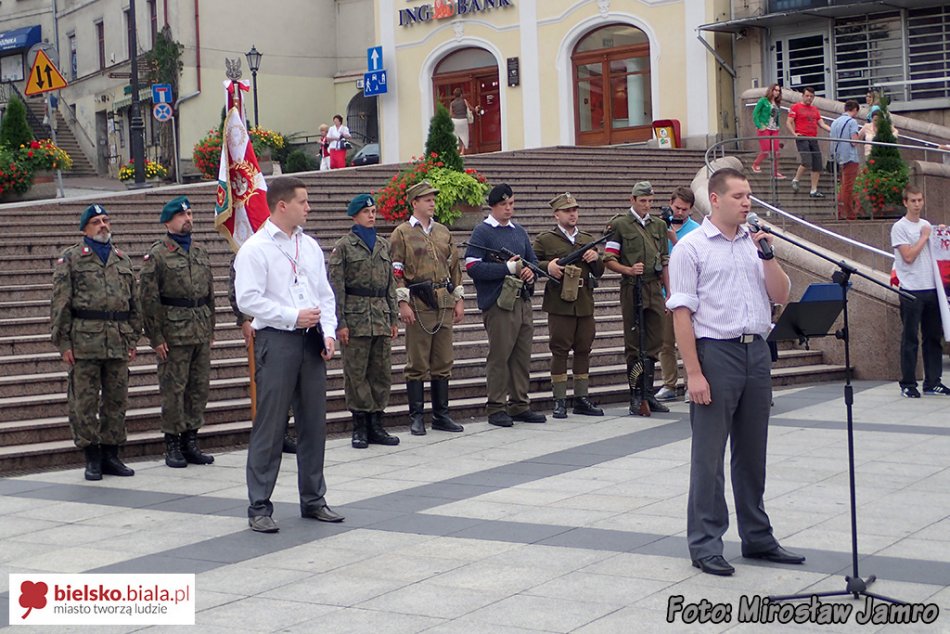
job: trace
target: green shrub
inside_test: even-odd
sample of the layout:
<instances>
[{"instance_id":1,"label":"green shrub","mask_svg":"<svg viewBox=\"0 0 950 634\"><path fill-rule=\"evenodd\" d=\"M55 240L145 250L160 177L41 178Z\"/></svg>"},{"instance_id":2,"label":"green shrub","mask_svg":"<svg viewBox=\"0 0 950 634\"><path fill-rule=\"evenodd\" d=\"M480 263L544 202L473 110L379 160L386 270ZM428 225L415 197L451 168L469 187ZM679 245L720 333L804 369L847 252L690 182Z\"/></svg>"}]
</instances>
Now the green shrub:
<instances>
[{"instance_id":1,"label":"green shrub","mask_svg":"<svg viewBox=\"0 0 950 634\"><path fill-rule=\"evenodd\" d=\"M0 146L6 147L15 150L27 145L35 138L27 120L26 106L18 98L12 97L0 123Z\"/></svg>"},{"instance_id":2,"label":"green shrub","mask_svg":"<svg viewBox=\"0 0 950 634\"><path fill-rule=\"evenodd\" d=\"M25 167L18 164L16 160L16 153L6 148L0 147L0 195L14 193L21 194L29 190L33 182L33 174L29 167Z\"/></svg>"},{"instance_id":3,"label":"green shrub","mask_svg":"<svg viewBox=\"0 0 950 634\"><path fill-rule=\"evenodd\" d=\"M439 102L435 115L431 118L425 149L425 156L438 155L445 168L460 172L464 170L463 161L458 150L458 138L455 133L454 125L447 109Z\"/></svg>"},{"instance_id":4,"label":"green shrub","mask_svg":"<svg viewBox=\"0 0 950 634\"><path fill-rule=\"evenodd\" d=\"M297 149L290 152L287 157L286 164L286 173L293 173L317 170L319 164L315 158L306 153L303 150Z\"/></svg>"}]
</instances>

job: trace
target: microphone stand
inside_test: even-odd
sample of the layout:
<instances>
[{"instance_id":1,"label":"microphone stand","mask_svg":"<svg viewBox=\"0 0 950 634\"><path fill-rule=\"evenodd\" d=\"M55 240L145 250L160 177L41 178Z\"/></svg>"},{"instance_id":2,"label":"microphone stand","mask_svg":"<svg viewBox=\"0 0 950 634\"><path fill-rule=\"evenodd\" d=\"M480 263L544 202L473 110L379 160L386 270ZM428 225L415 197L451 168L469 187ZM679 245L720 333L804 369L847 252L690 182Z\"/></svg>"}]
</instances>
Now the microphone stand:
<instances>
[{"instance_id":1,"label":"microphone stand","mask_svg":"<svg viewBox=\"0 0 950 634\"><path fill-rule=\"evenodd\" d=\"M915 297L905 291L893 288L857 270L855 266L843 260L836 260L786 235L773 232L771 228L758 225L760 229L796 246L837 266L839 270L832 275L832 281L840 286L843 311L843 328L836 331L833 336L844 342L845 358L845 376L844 397L847 415L847 423L852 551L852 576L845 576L846 590L774 596L768 598L773 602L809 599L813 596L818 597L828 597L852 595L854 599L864 596L894 604L904 605L904 601L869 592L867 588L877 579L874 574L863 580L859 574L857 532L855 469L853 421L853 403L854 399L851 376L848 295L850 277L856 275L911 301L916 301Z\"/></svg>"}]
</instances>

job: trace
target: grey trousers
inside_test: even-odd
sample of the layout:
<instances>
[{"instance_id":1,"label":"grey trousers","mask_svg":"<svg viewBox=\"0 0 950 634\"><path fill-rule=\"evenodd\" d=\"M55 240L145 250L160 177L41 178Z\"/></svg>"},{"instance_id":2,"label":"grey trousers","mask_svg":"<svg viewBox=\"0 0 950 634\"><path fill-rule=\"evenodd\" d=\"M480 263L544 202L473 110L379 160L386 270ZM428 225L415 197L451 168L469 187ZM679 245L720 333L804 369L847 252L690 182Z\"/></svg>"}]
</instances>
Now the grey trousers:
<instances>
[{"instance_id":1,"label":"grey trousers","mask_svg":"<svg viewBox=\"0 0 950 634\"><path fill-rule=\"evenodd\" d=\"M288 408L293 404L297 437L298 487L302 512L323 506L326 487L323 474L326 433L326 364L320 354L305 346L305 339L299 331L282 331L263 329L256 332L255 345L257 408L249 443L246 473L249 501L248 516L270 516L274 510L270 499L275 486L281 462L283 440L286 429Z\"/></svg>"},{"instance_id":2,"label":"grey trousers","mask_svg":"<svg viewBox=\"0 0 950 634\"><path fill-rule=\"evenodd\" d=\"M710 385L712 401L709 405L691 404L692 447L687 519L687 537L690 557L694 560L723 553L722 537L728 528L729 514L725 498L724 475L724 457L726 441L730 440L731 460L731 475L739 533L744 554L768 550L777 545L763 500L765 486L767 433L771 399L770 352L766 342L759 338L749 344L699 339L697 349L703 374Z\"/></svg>"},{"instance_id":3,"label":"grey trousers","mask_svg":"<svg viewBox=\"0 0 950 634\"><path fill-rule=\"evenodd\" d=\"M490 415L497 412L506 412L513 417L530 409L530 361L533 338L533 315L531 302L518 299L513 311L506 311L494 305L482 314L489 341L489 350L486 360L486 384L487 398L486 413Z\"/></svg>"}]
</instances>

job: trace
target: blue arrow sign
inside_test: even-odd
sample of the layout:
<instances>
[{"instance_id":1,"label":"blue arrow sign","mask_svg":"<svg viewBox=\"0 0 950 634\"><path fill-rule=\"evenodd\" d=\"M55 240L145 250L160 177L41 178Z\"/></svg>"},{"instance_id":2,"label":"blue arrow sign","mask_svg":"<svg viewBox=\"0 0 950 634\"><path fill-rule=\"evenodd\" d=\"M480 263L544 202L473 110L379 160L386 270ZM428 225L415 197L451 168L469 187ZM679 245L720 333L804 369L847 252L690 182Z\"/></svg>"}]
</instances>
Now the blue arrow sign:
<instances>
[{"instance_id":1,"label":"blue arrow sign","mask_svg":"<svg viewBox=\"0 0 950 634\"><path fill-rule=\"evenodd\" d=\"M364 74L364 96L368 97L388 93L387 74L385 70L381 70L376 72L369 72Z\"/></svg>"},{"instance_id":2,"label":"blue arrow sign","mask_svg":"<svg viewBox=\"0 0 950 634\"><path fill-rule=\"evenodd\" d=\"M384 66L383 61L382 46L367 48L367 68L370 72L382 70Z\"/></svg>"}]
</instances>

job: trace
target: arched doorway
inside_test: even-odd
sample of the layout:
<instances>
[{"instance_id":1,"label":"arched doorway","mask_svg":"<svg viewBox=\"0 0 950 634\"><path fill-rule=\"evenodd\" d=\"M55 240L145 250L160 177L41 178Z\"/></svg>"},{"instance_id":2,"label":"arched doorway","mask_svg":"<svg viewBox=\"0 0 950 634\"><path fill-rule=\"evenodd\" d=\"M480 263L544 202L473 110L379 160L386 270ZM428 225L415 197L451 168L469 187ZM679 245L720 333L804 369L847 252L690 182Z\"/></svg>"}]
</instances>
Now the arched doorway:
<instances>
[{"instance_id":1,"label":"arched doorway","mask_svg":"<svg viewBox=\"0 0 950 634\"><path fill-rule=\"evenodd\" d=\"M378 142L379 138L378 127L377 102L375 97L365 97L361 91L352 97L347 107L346 124L361 145Z\"/></svg>"},{"instance_id":2,"label":"arched doorway","mask_svg":"<svg viewBox=\"0 0 950 634\"><path fill-rule=\"evenodd\" d=\"M493 55L484 49L476 48L466 48L454 52L447 56L439 63L433 76L433 93L437 103L441 103L447 107L452 100L454 88L461 88L464 97L473 107L475 112L474 123L470 125L468 154L501 151L501 112L499 76L497 63Z\"/></svg>"},{"instance_id":3,"label":"arched doorway","mask_svg":"<svg viewBox=\"0 0 950 634\"><path fill-rule=\"evenodd\" d=\"M613 24L594 30L579 41L572 55L572 76L574 84L575 142L579 145L604 145L617 143L649 140L652 135L652 98L650 68L650 50L648 36L641 30L631 25Z\"/></svg>"}]
</instances>

